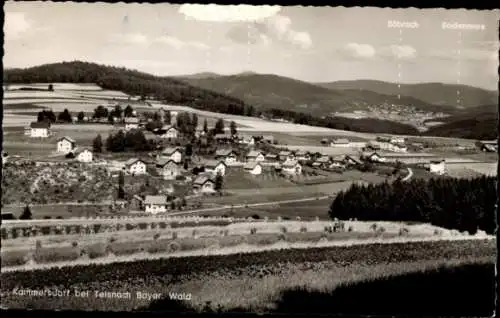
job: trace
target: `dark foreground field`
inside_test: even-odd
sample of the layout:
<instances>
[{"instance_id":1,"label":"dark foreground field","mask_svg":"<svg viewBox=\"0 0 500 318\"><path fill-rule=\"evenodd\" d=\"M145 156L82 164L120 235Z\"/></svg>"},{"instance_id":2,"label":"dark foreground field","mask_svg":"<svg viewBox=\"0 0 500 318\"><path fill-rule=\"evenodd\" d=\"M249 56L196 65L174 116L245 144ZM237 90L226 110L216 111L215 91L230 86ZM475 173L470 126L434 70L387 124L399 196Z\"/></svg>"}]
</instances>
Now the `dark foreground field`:
<instances>
[{"instance_id":1,"label":"dark foreground field","mask_svg":"<svg viewBox=\"0 0 500 318\"><path fill-rule=\"evenodd\" d=\"M205 310L270 312L275 313L328 313L398 315L404 314L462 316L489 316L493 313L496 241L488 240L452 241L364 245L302 250L286 250L222 256L196 257L142 261L123 264L80 266L69 268L23 272L1 273L2 306L9 308L104 310L198 311ZM20 296L14 292L25 289L69 291L68 295L60 297L34 296ZM92 295L96 291L129 291L132 295L129 299L97 298ZM171 299L170 293L191 294L191 299L181 302ZM140 299L135 292L159 295L156 299ZM76 297L75 290L90 291L89 297Z\"/></svg>"}]
</instances>

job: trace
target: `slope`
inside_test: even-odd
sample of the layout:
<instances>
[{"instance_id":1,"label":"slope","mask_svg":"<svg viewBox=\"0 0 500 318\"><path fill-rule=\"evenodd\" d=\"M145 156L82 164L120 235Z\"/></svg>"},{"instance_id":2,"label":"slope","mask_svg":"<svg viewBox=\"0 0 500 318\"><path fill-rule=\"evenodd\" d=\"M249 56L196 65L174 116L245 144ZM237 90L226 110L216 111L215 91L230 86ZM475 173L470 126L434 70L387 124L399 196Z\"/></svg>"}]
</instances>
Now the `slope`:
<instances>
[{"instance_id":1,"label":"slope","mask_svg":"<svg viewBox=\"0 0 500 318\"><path fill-rule=\"evenodd\" d=\"M327 83L317 83L318 86L334 90L367 90L386 95L401 95L415 98L427 103L437 105L457 105L457 91L460 91L463 107L467 108L481 105L498 103L498 92L486 90L480 88L463 85L436 83L408 84L400 84L399 88L397 83L392 83L373 80L354 80L352 81L339 81Z\"/></svg>"}]
</instances>

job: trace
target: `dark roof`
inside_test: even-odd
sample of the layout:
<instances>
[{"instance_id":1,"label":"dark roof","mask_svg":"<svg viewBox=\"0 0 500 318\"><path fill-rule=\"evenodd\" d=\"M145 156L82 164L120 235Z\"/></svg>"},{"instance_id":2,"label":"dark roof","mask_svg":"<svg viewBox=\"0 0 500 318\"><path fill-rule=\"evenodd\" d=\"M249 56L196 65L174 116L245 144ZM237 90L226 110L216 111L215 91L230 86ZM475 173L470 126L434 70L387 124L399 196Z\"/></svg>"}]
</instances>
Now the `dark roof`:
<instances>
[{"instance_id":1,"label":"dark roof","mask_svg":"<svg viewBox=\"0 0 500 318\"><path fill-rule=\"evenodd\" d=\"M225 161L217 160L208 160L203 164L205 167L214 168L218 166L219 164L223 164L224 166L228 166L223 162Z\"/></svg>"},{"instance_id":2,"label":"dark roof","mask_svg":"<svg viewBox=\"0 0 500 318\"><path fill-rule=\"evenodd\" d=\"M137 162L141 162L145 163L145 161L138 158L132 158L128 160L127 160L125 164L126 166L130 166Z\"/></svg>"},{"instance_id":3,"label":"dark roof","mask_svg":"<svg viewBox=\"0 0 500 318\"><path fill-rule=\"evenodd\" d=\"M66 136L60 138L59 137L58 142L63 140L67 140L71 143L76 143L76 141L70 137Z\"/></svg>"},{"instance_id":4,"label":"dark roof","mask_svg":"<svg viewBox=\"0 0 500 318\"><path fill-rule=\"evenodd\" d=\"M231 154L232 153L236 153L231 149L218 149L217 148L215 156L216 155L217 156L227 156Z\"/></svg>"},{"instance_id":5,"label":"dark roof","mask_svg":"<svg viewBox=\"0 0 500 318\"><path fill-rule=\"evenodd\" d=\"M201 185L206 184L204 183L211 181L209 182L214 182L213 180L208 177L204 175L200 176L199 176L195 179L194 184L199 185Z\"/></svg>"},{"instance_id":6,"label":"dark roof","mask_svg":"<svg viewBox=\"0 0 500 318\"><path fill-rule=\"evenodd\" d=\"M162 195L154 195L156 196L151 195L147 195L145 198L144 203L147 204L152 204L163 205L167 204L167 197Z\"/></svg>"},{"instance_id":7,"label":"dark roof","mask_svg":"<svg viewBox=\"0 0 500 318\"><path fill-rule=\"evenodd\" d=\"M166 148L161 152L163 156L164 155L171 155L175 153L177 151L181 152L179 148L173 147L169 147L171 148Z\"/></svg>"},{"instance_id":8,"label":"dark roof","mask_svg":"<svg viewBox=\"0 0 500 318\"><path fill-rule=\"evenodd\" d=\"M247 155L247 157L256 157L260 155L260 154L265 155L264 152L255 150L250 151Z\"/></svg>"},{"instance_id":9,"label":"dark roof","mask_svg":"<svg viewBox=\"0 0 500 318\"><path fill-rule=\"evenodd\" d=\"M260 165L262 167L259 162L249 162L245 164L244 167L245 170L253 170L256 166Z\"/></svg>"},{"instance_id":10,"label":"dark roof","mask_svg":"<svg viewBox=\"0 0 500 318\"><path fill-rule=\"evenodd\" d=\"M50 123L48 122L32 122L30 125L31 128L42 128L49 129L50 127Z\"/></svg>"},{"instance_id":11,"label":"dark roof","mask_svg":"<svg viewBox=\"0 0 500 318\"><path fill-rule=\"evenodd\" d=\"M163 167L169 163L170 162L171 162L176 165L178 164L173 160L169 158L160 158L160 159L156 161L156 165L162 167Z\"/></svg>"}]
</instances>

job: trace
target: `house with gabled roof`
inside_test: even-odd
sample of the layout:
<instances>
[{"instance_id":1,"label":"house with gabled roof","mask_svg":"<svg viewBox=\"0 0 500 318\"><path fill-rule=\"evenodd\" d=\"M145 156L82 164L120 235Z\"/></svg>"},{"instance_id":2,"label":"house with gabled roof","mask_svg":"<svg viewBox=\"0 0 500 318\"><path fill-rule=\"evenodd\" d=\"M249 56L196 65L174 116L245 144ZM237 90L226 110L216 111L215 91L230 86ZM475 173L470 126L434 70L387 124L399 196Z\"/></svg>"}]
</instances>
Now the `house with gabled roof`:
<instances>
[{"instance_id":1,"label":"house with gabled roof","mask_svg":"<svg viewBox=\"0 0 500 318\"><path fill-rule=\"evenodd\" d=\"M93 161L93 152L86 148L77 148L72 151L74 155L76 160L83 163L89 163Z\"/></svg>"},{"instance_id":2,"label":"house with gabled roof","mask_svg":"<svg viewBox=\"0 0 500 318\"><path fill-rule=\"evenodd\" d=\"M171 125L165 125L161 128L161 132L160 137L164 139L174 139L178 138L179 133L178 129Z\"/></svg>"},{"instance_id":3,"label":"house with gabled roof","mask_svg":"<svg viewBox=\"0 0 500 318\"><path fill-rule=\"evenodd\" d=\"M156 214L159 213L163 213L167 211L167 205L168 203L167 196L163 195L147 195L145 198L143 203L145 210L146 213Z\"/></svg>"},{"instance_id":4,"label":"house with gabled roof","mask_svg":"<svg viewBox=\"0 0 500 318\"><path fill-rule=\"evenodd\" d=\"M124 121L125 123L125 130L128 131L132 130L133 129L138 129L139 127L139 119L135 117L126 117Z\"/></svg>"},{"instance_id":5,"label":"house with gabled roof","mask_svg":"<svg viewBox=\"0 0 500 318\"><path fill-rule=\"evenodd\" d=\"M147 168L146 162L140 159L136 158L131 158L125 162L125 168L127 172L133 175L137 175L146 174L146 166Z\"/></svg>"},{"instance_id":6,"label":"house with gabled roof","mask_svg":"<svg viewBox=\"0 0 500 318\"><path fill-rule=\"evenodd\" d=\"M225 143L233 141L233 136L229 133L225 132L227 133L223 133L215 134L214 139L219 142L223 142Z\"/></svg>"},{"instance_id":7,"label":"house with gabled roof","mask_svg":"<svg viewBox=\"0 0 500 318\"><path fill-rule=\"evenodd\" d=\"M267 155L266 153L265 160L268 162L277 162L279 158L279 156L277 154L269 153Z\"/></svg>"},{"instance_id":8,"label":"house with gabled roof","mask_svg":"<svg viewBox=\"0 0 500 318\"><path fill-rule=\"evenodd\" d=\"M181 163L182 161L182 150L177 147L167 147L162 150L158 157L158 159L170 159L177 163Z\"/></svg>"},{"instance_id":9,"label":"house with gabled roof","mask_svg":"<svg viewBox=\"0 0 500 318\"><path fill-rule=\"evenodd\" d=\"M338 139L333 139L330 144L331 147L350 147L351 145L349 140L345 138L336 138Z\"/></svg>"},{"instance_id":10,"label":"house with gabled roof","mask_svg":"<svg viewBox=\"0 0 500 318\"><path fill-rule=\"evenodd\" d=\"M72 151L76 148L76 141L70 137L65 136L60 138L59 138L57 142L57 152L61 153L66 154Z\"/></svg>"},{"instance_id":11,"label":"house with gabled roof","mask_svg":"<svg viewBox=\"0 0 500 318\"><path fill-rule=\"evenodd\" d=\"M281 166L281 170L285 173L295 175L300 175L302 171L302 166L298 161L294 160L287 160L289 161L285 161Z\"/></svg>"},{"instance_id":12,"label":"house with gabled roof","mask_svg":"<svg viewBox=\"0 0 500 318\"><path fill-rule=\"evenodd\" d=\"M196 193L210 193L215 192L215 180L205 174L198 176L193 183L193 191Z\"/></svg>"},{"instance_id":13,"label":"house with gabled roof","mask_svg":"<svg viewBox=\"0 0 500 318\"><path fill-rule=\"evenodd\" d=\"M310 154L306 151L302 150L298 150L295 154L296 159L300 162L302 162L309 161L311 158Z\"/></svg>"},{"instance_id":14,"label":"house with gabled roof","mask_svg":"<svg viewBox=\"0 0 500 318\"><path fill-rule=\"evenodd\" d=\"M239 135L238 138L240 143L245 144L251 146L253 146L255 143L255 137L251 135Z\"/></svg>"},{"instance_id":15,"label":"house with gabled roof","mask_svg":"<svg viewBox=\"0 0 500 318\"><path fill-rule=\"evenodd\" d=\"M209 172L215 175L220 174L221 176L225 176L227 167L226 163L222 160L207 160L203 165L205 169L205 172Z\"/></svg>"},{"instance_id":16,"label":"house with gabled roof","mask_svg":"<svg viewBox=\"0 0 500 318\"><path fill-rule=\"evenodd\" d=\"M279 160L282 161L291 160L295 160L295 156L291 151L283 150L279 152L278 157L279 155Z\"/></svg>"},{"instance_id":17,"label":"house with gabled roof","mask_svg":"<svg viewBox=\"0 0 500 318\"><path fill-rule=\"evenodd\" d=\"M445 172L446 167L445 165L445 161L444 159L440 159L438 160L430 160L429 165L429 170L432 174L433 173L440 175L443 175Z\"/></svg>"},{"instance_id":18,"label":"house with gabled roof","mask_svg":"<svg viewBox=\"0 0 500 318\"><path fill-rule=\"evenodd\" d=\"M156 161L155 165L158 172L165 180L175 180L175 178L179 175L181 175L181 169L180 164L174 161L173 159L169 158L161 158Z\"/></svg>"},{"instance_id":19,"label":"house with gabled roof","mask_svg":"<svg viewBox=\"0 0 500 318\"><path fill-rule=\"evenodd\" d=\"M265 154L263 151L255 150L251 150L246 156L247 161L261 161L259 162L265 161Z\"/></svg>"},{"instance_id":20,"label":"house with gabled roof","mask_svg":"<svg viewBox=\"0 0 500 318\"><path fill-rule=\"evenodd\" d=\"M367 153L363 154L363 158L368 161L371 162L384 162L386 161L385 158L376 152L372 152L374 153Z\"/></svg>"},{"instance_id":21,"label":"house with gabled roof","mask_svg":"<svg viewBox=\"0 0 500 318\"><path fill-rule=\"evenodd\" d=\"M261 174L263 169L261 164L257 161L249 161L251 162L247 162L244 166L244 170L248 172L253 175L259 175Z\"/></svg>"},{"instance_id":22,"label":"house with gabled roof","mask_svg":"<svg viewBox=\"0 0 500 318\"><path fill-rule=\"evenodd\" d=\"M332 162L331 158L329 156L325 155L322 156L316 159L313 163L313 167L320 167L324 168L329 167L329 166Z\"/></svg>"},{"instance_id":23,"label":"house with gabled roof","mask_svg":"<svg viewBox=\"0 0 500 318\"><path fill-rule=\"evenodd\" d=\"M215 159L218 160L225 160L223 161L227 164L231 164L236 162L237 160L237 154L234 150L230 149L217 149L215 155Z\"/></svg>"},{"instance_id":24,"label":"house with gabled roof","mask_svg":"<svg viewBox=\"0 0 500 318\"><path fill-rule=\"evenodd\" d=\"M262 141L267 142L265 143L273 144L275 143L275 139L273 135L264 135L266 136L262 136Z\"/></svg>"},{"instance_id":25,"label":"house with gabled roof","mask_svg":"<svg viewBox=\"0 0 500 318\"><path fill-rule=\"evenodd\" d=\"M46 138L50 136L50 126L51 126L49 122L44 121L42 122L32 122L30 125L30 137Z\"/></svg>"}]
</instances>

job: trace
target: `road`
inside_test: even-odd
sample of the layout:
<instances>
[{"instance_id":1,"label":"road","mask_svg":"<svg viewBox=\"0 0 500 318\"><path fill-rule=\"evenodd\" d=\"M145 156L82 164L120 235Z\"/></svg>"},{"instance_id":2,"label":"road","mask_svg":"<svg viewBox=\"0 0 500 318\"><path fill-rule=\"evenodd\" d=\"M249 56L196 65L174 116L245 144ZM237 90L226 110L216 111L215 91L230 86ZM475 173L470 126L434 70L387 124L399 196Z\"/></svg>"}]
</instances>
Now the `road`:
<instances>
[{"instance_id":1,"label":"road","mask_svg":"<svg viewBox=\"0 0 500 318\"><path fill-rule=\"evenodd\" d=\"M276 201L271 201L249 204L227 205L219 207L199 209L165 214L158 216L135 217L122 219L116 218L89 219L85 218L81 219L80 218L62 219L50 219L20 220L2 220L2 227L32 226L57 225L67 225L103 223L110 223L114 224L119 223L148 222L157 222L162 219L165 219L172 216L179 216L198 213L223 210L241 208L265 206L274 205L295 203L320 200L331 198L333 196L320 196L318 197L313 197L300 199Z\"/></svg>"},{"instance_id":2,"label":"road","mask_svg":"<svg viewBox=\"0 0 500 318\"><path fill-rule=\"evenodd\" d=\"M402 179L402 181L406 181L410 179L413 175L413 170L411 168L407 168L408 172L408 175Z\"/></svg>"}]
</instances>

